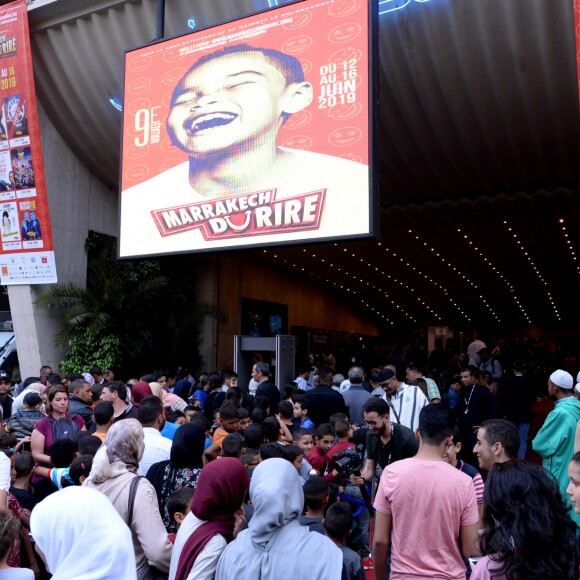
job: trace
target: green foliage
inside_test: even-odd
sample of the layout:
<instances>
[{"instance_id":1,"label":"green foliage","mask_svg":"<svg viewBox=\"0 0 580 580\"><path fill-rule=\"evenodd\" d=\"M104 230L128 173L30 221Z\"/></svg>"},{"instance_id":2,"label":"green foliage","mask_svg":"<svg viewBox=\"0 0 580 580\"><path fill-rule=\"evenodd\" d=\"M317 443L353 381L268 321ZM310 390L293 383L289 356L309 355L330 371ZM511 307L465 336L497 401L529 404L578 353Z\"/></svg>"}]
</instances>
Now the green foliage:
<instances>
[{"instance_id":1,"label":"green foliage","mask_svg":"<svg viewBox=\"0 0 580 580\"><path fill-rule=\"evenodd\" d=\"M94 364L107 368L135 372L162 366L195 365L199 359L197 350L198 336L197 325L206 316L219 317L216 308L196 303L193 283L184 272L183 260L117 260L117 239L91 232L85 244L88 255L86 288L70 283L54 285L36 300L35 306L63 311L63 322L55 337L55 342L62 346L70 346L70 351L61 367L63 371L83 369Z\"/></svg>"},{"instance_id":2,"label":"green foliage","mask_svg":"<svg viewBox=\"0 0 580 580\"><path fill-rule=\"evenodd\" d=\"M61 362L59 366L61 371L67 373L72 372L87 371L91 366L96 365L104 369L109 368L118 368L122 360L122 347L120 337L112 335L94 336L87 330L80 330L75 337L70 340L70 349L65 360Z\"/></svg>"}]
</instances>

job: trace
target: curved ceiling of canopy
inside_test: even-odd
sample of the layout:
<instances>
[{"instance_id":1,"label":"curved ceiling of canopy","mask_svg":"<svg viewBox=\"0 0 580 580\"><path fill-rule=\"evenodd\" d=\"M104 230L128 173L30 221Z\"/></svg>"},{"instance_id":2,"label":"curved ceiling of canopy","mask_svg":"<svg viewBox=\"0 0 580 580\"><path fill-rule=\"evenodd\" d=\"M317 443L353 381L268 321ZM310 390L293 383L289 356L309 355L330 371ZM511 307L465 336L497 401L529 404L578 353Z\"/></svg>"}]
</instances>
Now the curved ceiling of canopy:
<instances>
[{"instance_id":1,"label":"curved ceiling of canopy","mask_svg":"<svg viewBox=\"0 0 580 580\"><path fill-rule=\"evenodd\" d=\"M572 2L567 0L386 0L381 6L389 11L379 17L379 131L381 240L282 248L258 253L340 293L362 311L390 326L437 324L525 329L531 327L570 328L580 322L580 310L575 306L580 292L578 200L580 165L579 105ZM69 145L103 181L117 188L121 115L108 100L122 96L124 50L150 42L155 36L156 0L60 0L56 3L32 0L29 9L37 92L45 109ZM188 20L194 18L199 29L267 8L278 0L167 0L166 37L186 33Z\"/></svg>"}]
</instances>

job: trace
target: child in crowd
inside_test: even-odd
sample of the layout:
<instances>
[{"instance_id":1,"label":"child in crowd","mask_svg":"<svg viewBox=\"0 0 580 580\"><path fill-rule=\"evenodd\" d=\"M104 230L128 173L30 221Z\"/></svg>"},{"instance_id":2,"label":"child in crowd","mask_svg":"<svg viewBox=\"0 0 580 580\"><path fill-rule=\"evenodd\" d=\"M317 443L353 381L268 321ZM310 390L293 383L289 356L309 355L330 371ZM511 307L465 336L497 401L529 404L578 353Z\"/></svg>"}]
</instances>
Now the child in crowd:
<instances>
[{"instance_id":1,"label":"child in crowd","mask_svg":"<svg viewBox=\"0 0 580 580\"><path fill-rule=\"evenodd\" d=\"M168 499L167 507L169 515L172 521L175 521L177 532L181 524L190 511L190 505L194 492L194 488L190 487L183 487L171 493ZM173 543L175 542L176 533L170 533L168 536L169 540Z\"/></svg>"},{"instance_id":2,"label":"child in crowd","mask_svg":"<svg viewBox=\"0 0 580 580\"><path fill-rule=\"evenodd\" d=\"M477 505L480 518L481 520L482 516L484 493L484 483L480 474L476 468L460 459L458 459L457 454L461 451L462 445L461 434L460 430L456 427L453 432L453 442L447 447L446 452L443 456L444 461L468 475L472 478L476 494Z\"/></svg>"},{"instance_id":3,"label":"child in crowd","mask_svg":"<svg viewBox=\"0 0 580 580\"><path fill-rule=\"evenodd\" d=\"M239 421L238 424L238 430L243 436L251 422L249 410L241 406L238 410Z\"/></svg>"},{"instance_id":4,"label":"child in crowd","mask_svg":"<svg viewBox=\"0 0 580 580\"><path fill-rule=\"evenodd\" d=\"M263 432L260 426L255 424L250 424L244 434L245 447L258 450L264 441L264 437Z\"/></svg>"},{"instance_id":5,"label":"child in crowd","mask_svg":"<svg viewBox=\"0 0 580 580\"><path fill-rule=\"evenodd\" d=\"M304 458L304 451L295 445L288 445L284 447L284 458L290 462L297 470L300 475L301 470L302 470Z\"/></svg>"},{"instance_id":6,"label":"child in crowd","mask_svg":"<svg viewBox=\"0 0 580 580\"><path fill-rule=\"evenodd\" d=\"M348 420L348 418L346 414L341 412L339 412L332 414L329 418L329 422L332 426L334 428L337 421L342 420Z\"/></svg>"},{"instance_id":7,"label":"child in crowd","mask_svg":"<svg viewBox=\"0 0 580 580\"><path fill-rule=\"evenodd\" d=\"M323 526L327 535L341 550L343 554L343 569L342 580L365 580L365 574L360 556L345 545L346 539L351 535L353 520L351 507L346 503L341 502L335 503L328 508L323 521Z\"/></svg>"},{"instance_id":8,"label":"child in crowd","mask_svg":"<svg viewBox=\"0 0 580 580\"><path fill-rule=\"evenodd\" d=\"M93 435L104 441L108 430L113 423L114 408L111 402L107 401L99 401L94 408L93 420L96 426L96 429Z\"/></svg>"},{"instance_id":9,"label":"child in crowd","mask_svg":"<svg viewBox=\"0 0 580 580\"><path fill-rule=\"evenodd\" d=\"M78 438L77 443L77 451L76 456L86 455L95 456L102 443L100 438L90 435L85 431L81 431L78 435L83 434L84 436Z\"/></svg>"},{"instance_id":10,"label":"child in crowd","mask_svg":"<svg viewBox=\"0 0 580 580\"><path fill-rule=\"evenodd\" d=\"M46 417L41 410L43 406L43 398L39 393L32 391L25 395L23 401L24 409L13 413L8 421L7 426L8 431L14 435L19 442L26 437L30 437L37 421Z\"/></svg>"},{"instance_id":11,"label":"child in crowd","mask_svg":"<svg viewBox=\"0 0 580 580\"><path fill-rule=\"evenodd\" d=\"M314 432L311 430L303 428L297 428L293 433L293 437L294 443L304 451L305 458L308 459L311 453L314 446Z\"/></svg>"},{"instance_id":12,"label":"child in crowd","mask_svg":"<svg viewBox=\"0 0 580 580\"><path fill-rule=\"evenodd\" d=\"M35 576L34 572L29 569L15 567L11 567L8 562L10 555L18 552L19 538L21 529L21 525L18 519L8 510L0 510L0 549L0 578L4 578L12 580L34 580Z\"/></svg>"},{"instance_id":13,"label":"child in crowd","mask_svg":"<svg viewBox=\"0 0 580 580\"><path fill-rule=\"evenodd\" d=\"M81 455L74 460L71 465L69 471L69 476L70 482L63 481L63 487L67 487L66 483L71 483L78 486L82 485L85 480L89 475L91 470L94 454L91 455Z\"/></svg>"},{"instance_id":14,"label":"child in crowd","mask_svg":"<svg viewBox=\"0 0 580 580\"><path fill-rule=\"evenodd\" d=\"M312 467L309 462L305 458L304 451L296 445L291 445L284 446L284 458L291 462L297 470L303 485L308 479Z\"/></svg>"},{"instance_id":15,"label":"child in crowd","mask_svg":"<svg viewBox=\"0 0 580 580\"><path fill-rule=\"evenodd\" d=\"M270 416L271 409L270 408L270 402L268 398L264 396L256 396L253 400L253 404L254 408L259 408L263 410L265 417Z\"/></svg>"},{"instance_id":16,"label":"child in crowd","mask_svg":"<svg viewBox=\"0 0 580 580\"><path fill-rule=\"evenodd\" d=\"M190 399L192 404L204 411L205 407L205 401L209 393L210 387L209 381L207 379L202 383L198 384L197 388L193 394Z\"/></svg>"},{"instance_id":17,"label":"child in crowd","mask_svg":"<svg viewBox=\"0 0 580 580\"><path fill-rule=\"evenodd\" d=\"M325 535L325 531L322 523L325 511L329 501L329 485L322 477L316 476L312 476L303 485L304 500L306 513L299 518L300 525L307 526L310 531L315 531Z\"/></svg>"},{"instance_id":18,"label":"child in crowd","mask_svg":"<svg viewBox=\"0 0 580 580\"><path fill-rule=\"evenodd\" d=\"M259 449L260 461L264 461L271 458L284 458L284 452L283 447L276 442L268 442L261 445Z\"/></svg>"},{"instance_id":19,"label":"child in crowd","mask_svg":"<svg viewBox=\"0 0 580 580\"><path fill-rule=\"evenodd\" d=\"M12 455L11 460L12 465L11 476L11 486L9 490L16 498L23 509L32 510L35 505L34 495L30 490L30 480L33 475L34 463L31 453L26 452L22 453L16 453Z\"/></svg>"},{"instance_id":20,"label":"child in crowd","mask_svg":"<svg viewBox=\"0 0 580 580\"><path fill-rule=\"evenodd\" d=\"M187 405L184 409L183 411L185 419L185 423L189 423L191 419L191 418L200 408L198 404L197 408L195 405Z\"/></svg>"},{"instance_id":21,"label":"child in crowd","mask_svg":"<svg viewBox=\"0 0 580 580\"><path fill-rule=\"evenodd\" d=\"M293 413L294 417L299 421L299 427L307 429L314 429L315 425L308 416L308 412L310 407L310 402L307 397L302 397L304 398L296 399L294 404Z\"/></svg>"},{"instance_id":22,"label":"child in crowd","mask_svg":"<svg viewBox=\"0 0 580 580\"><path fill-rule=\"evenodd\" d=\"M324 476L327 472L328 468L328 462L327 455L333 446L335 439L335 433L334 429L330 423L323 423L316 429L316 435L315 444L308 458L308 460L314 469L318 472L320 476Z\"/></svg>"},{"instance_id":23,"label":"child in crowd","mask_svg":"<svg viewBox=\"0 0 580 580\"><path fill-rule=\"evenodd\" d=\"M236 387L231 387L226 391L225 398L225 402L232 403L235 407L239 409L242 405L242 400L243 396L240 388Z\"/></svg>"},{"instance_id":24,"label":"child in crowd","mask_svg":"<svg viewBox=\"0 0 580 580\"><path fill-rule=\"evenodd\" d=\"M334 468L334 458L336 454L354 446L354 443L350 442L349 439L353 433L351 423L347 420L338 420L335 424L335 433L338 440L327 454L328 467L331 472Z\"/></svg>"},{"instance_id":25,"label":"child in crowd","mask_svg":"<svg viewBox=\"0 0 580 580\"><path fill-rule=\"evenodd\" d=\"M50 456L53 467L49 468L38 466L33 470L35 474L48 478L57 489L63 489L62 481L63 479L70 484L74 484L69 475L70 467L75 457L78 447L75 441L68 439L60 439L53 442L50 449Z\"/></svg>"},{"instance_id":26,"label":"child in crowd","mask_svg":"<svg viewBox=\"0 0 580 580\"><path fill-rule=\"evenodd\" d=\"M182 425L186 423L185 414L178 410L176 410L169 413L166 418L167 421L181 426Z\"/></svg>"},{"instance_id":27,"label":"child in crowd","mask_svg":"<svg viewBox=\"0 0 580 580\"><path fill-rule=\"evenodd\" d=\"M222 445L222 450L221 457L234 457L240 460L245 450L244 445L244 440L242 435L238 432L228 434L223 440Z\"/></svg>"},{"instance_id":28,"label":"child in crowd","mask_svg":"<svg viewBox=\"0 0 580 580\"><path fill-rule=\"evenodd\" d=\"M251 412L251 423L259 426L262 425L262 424L266 417L266 415L263 409L259 407L254 407Z\"/></svg>"},{"instance_id":29,"label":"child in crowd","mask_svg":"<svg viewBox=\"0 0 580 580\"><path fill-rule=\"evenodd\" d=\"M292 402L284 400L280 402L278 406L278 412L277 416L281 422L283 422L287 429L291 433L300 426L298 422L293 422L293 410L294 408Z\"/></svg>"},{"instance_id":30,"label":"child in crowd","mask_svg":"<svg viewBox=\"0 0 580 580\"><path fill-rule=\"evenodd\" d=\"M267 417L262 424L262 429L265 439L272 442L276 441L282 445L285 445L293 441L292 436L287 426L282 419L277 414L276 417Z\"/></svg>"},{"instance_id":31,"label":"child in crowd","mask_svg":"<svg viewBox=\"0 0 580 580\"><path fill-rule=\"evenodd\" d=\"M251 478L253 471L257 466L260 462L260 454L258 450L251 448L247 448L245 453L242 455L241 460L247 470L250 477Z\"/></svg>"},{"instance_id":32,"label":"child in crowd","mask_svg":"<svg viewBox=\"0 0 580 580\"><path fill-rule=\"evenodd\" d=\"M237 432L239 419L238 410L232 403L226 403L219 408L219 426L215 431L213 436L211 445L205 449L206 458L210 460L215 459L222 449L224 438L230 433Z\"/></svg>"}]
</instances>

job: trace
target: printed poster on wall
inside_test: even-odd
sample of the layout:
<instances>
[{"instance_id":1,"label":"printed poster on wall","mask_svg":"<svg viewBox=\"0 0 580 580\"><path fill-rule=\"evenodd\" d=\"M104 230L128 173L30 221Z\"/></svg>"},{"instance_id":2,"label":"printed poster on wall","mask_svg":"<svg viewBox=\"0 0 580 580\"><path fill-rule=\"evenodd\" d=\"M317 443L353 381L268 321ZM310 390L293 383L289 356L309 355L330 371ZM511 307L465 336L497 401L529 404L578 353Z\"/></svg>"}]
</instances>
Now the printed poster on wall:
<instances>
[{"instance_id":1,"label":"printed poster on wall","mask_svg":"<svg viewBox=\"0 0 580 580\"><path fill-rule=\"evenodd\" d=\"M56 283L57 278L41 147L29 37L27 8L24 0L0 6L0 212L1 216L0 239L0 283L4 285Z\"/></svg>"},{"instance_id":2,"label":"printed poster on wall","mask_svg":"<svg viewBox=\"0 0 580 580\"><path fill-rule=\"evenodd\" d=\"M307 0L125 53L125 76L120 207L120 256L125 257L211 250L369 236L373 234L373 209L370 116L370 0Z\"/></svg>"}]
</instances>

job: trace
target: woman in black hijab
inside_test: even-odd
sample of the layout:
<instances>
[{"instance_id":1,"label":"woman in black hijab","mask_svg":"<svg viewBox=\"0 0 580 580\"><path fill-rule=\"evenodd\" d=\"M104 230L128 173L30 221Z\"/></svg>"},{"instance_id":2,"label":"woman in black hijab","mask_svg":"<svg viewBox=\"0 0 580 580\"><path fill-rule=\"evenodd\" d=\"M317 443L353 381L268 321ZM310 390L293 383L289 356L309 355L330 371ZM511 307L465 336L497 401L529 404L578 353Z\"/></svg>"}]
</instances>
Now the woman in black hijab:
<instances>
[{"instance_id":1,"label":"woman in black hijab","mask_svg":"<svg viewBox=\"0 0 580 580\"><path fill-rule=\"evenodd\" d=\"M205 432L197 426L192 424L185 424L175 432L169 460L163 461L152 465L148 471L146 476L156 490L159 504L160 513L168 533L176 533L176 527L175 522L171 520L167 507L167 503L171 493L184 487L196 487L199 474L203 466L202 458L205 445Z\"/></svg>"}]
</instances>

